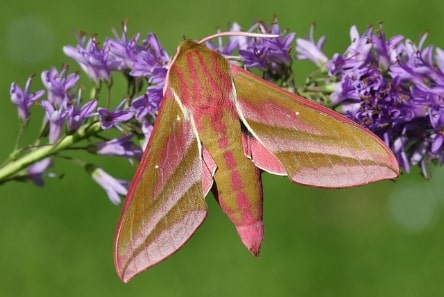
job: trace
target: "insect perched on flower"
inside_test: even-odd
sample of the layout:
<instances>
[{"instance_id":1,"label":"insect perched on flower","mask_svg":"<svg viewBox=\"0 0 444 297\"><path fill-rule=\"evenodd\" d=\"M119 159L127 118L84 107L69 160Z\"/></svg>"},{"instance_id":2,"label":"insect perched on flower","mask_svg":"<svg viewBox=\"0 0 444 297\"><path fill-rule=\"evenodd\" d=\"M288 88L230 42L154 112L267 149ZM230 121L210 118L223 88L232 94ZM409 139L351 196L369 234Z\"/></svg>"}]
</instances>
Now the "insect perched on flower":
<instances>
[{"instance_id":1,"label":"insect perched on flower","mask_svg":"<svg viewBox=\"0 0 444 297\"><path fill-rule=\"evenodd\" d=\"M91 92L85 92L78 73L70 73L66 64L59 70L52 67L40 74L45 90L31 91L32 75L23 88L13 82L10 89L11 101L16 105L21 126L14 150L0 168L0 184L15 180L30 181L42 187L45 177L61 176L53 172L58 157L83 167L95 182L104 189L111 201L116 204L128 193L116 235L115 260L120 277L126 282L136 274L164 259L183 245L204 219L206 213L205 196L211 189L222 208L235 225L243 242L254 255L259 252L263 233L261 171L288 176L293 182L320 187L347 187L395 177L398 172L397 163L407 173L412 166L420 166L424 176L428 176L427 165L432 162L444 163L444 107L442 103L444 79L444 50L425 45L425 34L417 44L399 35L387 39L380 24L378 31L370 27L360 34L354 25L350 31L351 45L343 52L329 56L321 50L327 38L314 39L314 26L307 38L296 38L295 33L281 30L276 19L271 26L258 21L244 34L235 22L227 34L219 34L198 42L188 40L181 43L175 56L171 59L154 34L150 33L139 42L141 34L127 37L127 24L123 22L123 34L100 42L96 36L79 35L77 46L64 46L65 54L77 61L93 84ZM126 158L132 164L141 158L144 147L145 151L129 190L129 182L115 177L97 165L69 156L71 150L83 150L91 154ZM21 145L21 137L30 120L33 108L43 110L44 117L38 138L30 145ZM312 61L318 69L300 86L294 86L292 64L295 59ZM127 92L116 97L111 91L116 73L128 80ZM316 101L343 114L343 117L310 101ZM261 79L247 71L253 68L262 73ZM107 132L114 129L119 134L113 138ZM271 83L278 85L292 92L287 92ZM263 34L253 38L251 33Z\"/></svg>"},{"instance_id":2,"label":"insect perched on flower","mask_svg":"<svg viewBox=\"0 0 444 297\"><path fill-rule=\"evenodd\" d=\"M211 189L220 206L234 224L243 243L254 255L258 255L263 237L261 170L280 175L287 175L291 181L306 185L331 188L347 187L370 183L378 180L395 178L399 172L396 158L378 137L346 118L328 109L282 89L228 62L223 56L203 45L206 39L199 42L186 40L180 44L169 66L160 110L149 143L130 186L117 229L115 241L115 266L124 283L140 272L161 261L179 249L192 235L206 217L207 209L204 198ZM230 32L219 34L210 38L231 34L239 36L258 37L254 34ZM259 38L275 40L278 36L259 35Z\"/></svg>"}]
</instances>

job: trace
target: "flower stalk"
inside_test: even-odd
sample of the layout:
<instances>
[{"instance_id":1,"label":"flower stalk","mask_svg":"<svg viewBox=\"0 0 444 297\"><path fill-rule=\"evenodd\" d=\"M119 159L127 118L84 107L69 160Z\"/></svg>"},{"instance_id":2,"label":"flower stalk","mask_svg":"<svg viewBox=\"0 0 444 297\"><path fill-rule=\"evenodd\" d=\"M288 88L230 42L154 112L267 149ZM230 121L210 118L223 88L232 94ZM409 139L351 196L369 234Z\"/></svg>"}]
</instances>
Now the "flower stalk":
<instances>
[{"instance_id":1,"label":"flower stalk","mask_svg":"<svg viewBox=\"0 0 444 297\"><path fill-rule=\"evenodd\" d=\"M1 167L0 168L0 184L1 184L11 179L11 177L18 175L28 167L33 164L42 160L56 155L64 150L68 149L79 142L90 137L92 137L103 131L99 122L95 122L91 124L84 124L73 134L65 136L56 143L41 146L36 148L30 149L30 151L19 157L13 160L8 162Z\"/></svg>"}]
</instances>

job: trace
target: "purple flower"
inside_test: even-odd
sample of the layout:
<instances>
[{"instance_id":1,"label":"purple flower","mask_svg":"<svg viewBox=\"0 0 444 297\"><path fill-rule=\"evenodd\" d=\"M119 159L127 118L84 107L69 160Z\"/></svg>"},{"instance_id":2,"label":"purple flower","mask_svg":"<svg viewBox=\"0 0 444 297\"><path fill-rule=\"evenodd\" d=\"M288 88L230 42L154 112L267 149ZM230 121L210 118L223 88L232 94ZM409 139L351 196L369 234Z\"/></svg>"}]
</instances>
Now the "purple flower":
<instances>
[{"instance_id":1,"label":"purple flower","mask_svg":"<svg viewBox=\"0 0 444 297\"><path fill-rule=\"evenodd\" d=\"M272 81L281 80L285 82L291 78L291 65L292 59L290 53L295 33L288 33L285 31L281 31L277 19L273 19L273 24L269 26L262 22L255 23L247 32L279 35L279 37L265 37L257 38L245 36L230 36L226 45L224 46L220 37L217 44L207 41L207 46L211 49L219 51L223 55L227 56L231 55L237 48L241 60L246 68L256 68L264 72L264 79ZM235 22L229 30L232 32L240 31L240 26Z\"/></svg>"},{"instance_id":2,"label":"purple flower","mask_svg":"<svg viewBox=\"0 0 444 297\"><path fill-rule=\"evenodd\" d=\"M145 139L142 145L143 150L145 150L148 144L150 138L153 131L153 125L150 121L146 120L143 120L142 123L142 131L144 135Z\"/></svg>"},{"instance_id":3,"label":"purple flower","mask_svg":"<svg viewBox=\"0 0 444 297\"><path fill-rule=\"evenodd\" d=\"M10 90L10 94L12 103L16 105L18 109L18 115L22 122L22 123L26 124L30 116L30 106L44 94L44 90L40 90L30 94L30 89L33 76L29 77L23 91L15 82L11 84Z\"/></svg>"},{"instance_id":4,"label":"purple flower","mask_svg":"<svg viewBox=\"0 0 444 297\"><path fill-rule=\"evenodd\" d=\"M117 156L121 156L135 158L140 159L142 152L141 148L134 145L134 144L131 140L134 135L126 135L107 141L99 143L89 147L89 150L101 155Z\"/></svg>"},{"instance_id":5,"label":"purple flower","mask_svg":"<svg viewBox=\"0 0 444 297\"><path fill-rule=\"evenodd\" d=\"M46 114L46 120L48 120L50 126L49 135L49 143L53 144L59 139L61 134L61 130L65 121L68 117L70 112L67 108L66 104L62 104L59 108L55 108L49 101L42 101L41 105L44 109Z\"/></svg>"},{"instance_id":6,"label":"purple flower","mask_svg":"<svg viewBox=\"0 0 444 297\"><path fill-rule=\"evenodd\" d=\"M167 68L160 68L160 67L153 70L153 74L148 81L150 85L148 87L145 95L147 96L147 104L146 108L149 113L152 114L159 109L160 103L163 97L163 91L167 72Z\"/></svg>"},{"instance_id":7,"label":"purple flower","mask_svg":"<svg viewBox=\"0 0 444 297\"><path fill-rule=\"evenodd\" d=\"M42 82L46 89L48 94L48 101L52 104L56 106L60 106L65 97L69 97L68 91L76 84L79 79L79 75L75 73L67 74L69 68L66 65L60 72L54 67L47 71L43 71L41 75Z\"/></svg>"},{"instance_id":8,"label":"purple flower","mask_svg":"<svg viewBox=\"0 0 444 297\"><path fill-rule=\"evenodd\" d=\"M125 99L115 110L111 111L108 110L104 108L100 108L100 107L97 109L102 128L106 130L107 129L109 129L113 127L119 128L118 123L123 122L125 122L129 120L133 117L133 113L130 111L126 109L122 109L123 104L127 101Z\"/></svg>"},{"instance_id":9,"label":"purple flower","mask_svg":"<svg viewBox=\"0 0 444 297\"><path fill-rule=\"evenodd\" d=\"M398 48L402 45L401 41L405 38L401 35L396 35L386 41L385 35L382 28L382 24L381 23L378 31L379 35L378 38L373 38L374 47L378 57L379 66L383 69L389 69L389 67L396 63L399 52Z\"/></svg>"},{"instance_id":10,"label":"purple flower","mask_svg":"<svg viewBox=\"0 0 444 297\"><path fill-rule=\"evenodd\" d=\"M96 114L93 112L96 110L97 104L97 100L92 100L87 102L82 106L80 105L81 101L81 90L79 90L79 94L76 100L70 101L68 107L69 113L67 119L67 125L68 131L72 132L77 130L86 119Z\"/></svg>"},{"instance_id":11,"label":"purple flower","mask_svg":"<svg viewBox=\"0 0 444 297\"><path fill-rule=\"evenodd\" d=\"M89 164L87 167L87 169L90 173L92 177L106 192L111 202L116 205L121 202L120 196L123 196L127 194L127 188L130 183L124 180L116 179L100 168L95 167Z\"/></svg>"},{"instance_id":12,"label":"purple flower","mask_svg":"<svg viewBox=\"0 0 444 297\"><path fill-rule=\"evenodd\" d=\"M430 123L433 130L432 134L430 136L432 142L431 145L431 153L435 154L441 151L442 151L443 147L444 139L444 112L442 111L442 107L437 106L435 105L429 112Z\"/></svg>"},{"instance_id":13,"label":"purple flower","mask_svg":"<svg viewBox=\"0 0 444 297\"><path fill-rule=\"evenodd\" d=\"M159 88L154 87L150 87L145 94L136 98L132 100L131 104L130 109L134 114L136 119L140 120L147 115L151 115L153 118L155 113L159 108L159 105L163 95L163 90Z\"/></svg>"},{"instance_id":14,"label":"purple flower","mask_svg":"<svg viewBox=\"0 0 444 297\"><path fill-rule=\"evenodd\" d=\"M315 26L313 24L310 29L309 39L308 40L300 38L296 38L296 45L297 59L300 60L306 60L306 59L311 61L319 67L323 67L328 60L327 56L323 53L322 49L324 44L326 40L326 36L322 36L316 43L314 37L314 30Z\"/></svg>"},{"instance_id":15,"label":"purple flower","mask_svg":"<svg viewBox=\"0 0 444 297\"><path fill-rule=\"evenodd\" d=\"M295 36L295 33L288 33L281 31L276 19L271 26L266 26L263 22L259 22L252 27L249 31L257 30L259 33L280 35L280 37L274 38L247 38L248 42L239 49L239 54L242 58L247 68L257 68L265 72L266 79L275 80L289 75L290 67L292 59L291 58L290 51L293 40Z\"/></svg>"},{"instance_id":16,"label":"purple flower","mask_svg":"<svg viewBox=\"0 0 444 297\"><path fill-rule=\"evenodd\" d=\"M116 39L107 39L105 42L106 46L103 46L109 48L111 54L119 64L118 68L119 70L132 69L137 59L137 54L144 49L137 44L139 39L140 34L138 32L133 38L129 39L127 35L127 23L123 21L122 26L122 34L120 39L115 31L114 34Z\"/></svg>"},{"instance_id":17,"label":"purple flower","mask_svg":"<svg viewBox=\"0 0 444 297\"><path fill-rule=\"evenodd\" d=\"M143 76L147 77L156 76L156 70L160 68L164 69L166 75L166 67L169 63L170 59L167 53L160 44L155 34L149 33L147 37L143 42L143 49L137 52L136 61L133 68L130 72L130 75L137 77Z\"/></svg>"},{"instance_id":18,"label":"purple flower","mask_svg":"<svg viewBox=\"0 0 444 297\"><path fill-rule=\"evenodd\" d=\"M158 109L160 102L163 97L163 88L164 88L167 71L167 66L170 60L169 56L160 44L157 38L154 34L150 33L143 42L143 48L138 50L135 59L135 61L129 75L136 77L146 77L148 82L148 86L145 94L133 100L131 106L131 110L135 111L137 120L154 110ZM147 105L146 106L142 106L142 102Z\"/></svg>"},{"instance_id":19,"label":"purple flower","mask_svg":"<svg viewBox=\"0 0 444 297\"><path fill-rule=\"evenodd\" d=\"M108 47L104 47L100 48L94 35L86 43L86 36L82 34L79 38L77 47L69 46L64 46L63 50L65 54L78 62L81 67L94 82L97 83L103 79L110 82L111 78L111 71L121 69L121 62L114 57Z\"/></svg>"},{"instance_id":20,"label":"purple flower","mask_svg":"<svg viewBox=\"0 0 444 297\"><path fill-rule=\"evenodd\" d=\"M236 49L242 49L247 47L248 39L246 36L230 36L226 39L228 39L227 43L225 46L222 37L217 37L217 45L213 41L209 41L205 43L207 47L215 51L216 51L225 56L231 56ZM241 26L237 23L233 23L229 31L232 32L237 32L241 31Z\"/></svg>"},{"instance_id":21,"label":"purple flower","mask_svg":"<svg viewBox=\"0 0 444 297\"><path fill-rule=\"evenodd\" d=\"M48 168L52 166L52 161L50 158L46 158L34 163L31 165L26 169L28 176L28 177L35 185L40 186L40 187L44 185L43 177L44 175L51 176L53 175L49 174L45 174L45 172Z\"/></svg>"}]
</instances>

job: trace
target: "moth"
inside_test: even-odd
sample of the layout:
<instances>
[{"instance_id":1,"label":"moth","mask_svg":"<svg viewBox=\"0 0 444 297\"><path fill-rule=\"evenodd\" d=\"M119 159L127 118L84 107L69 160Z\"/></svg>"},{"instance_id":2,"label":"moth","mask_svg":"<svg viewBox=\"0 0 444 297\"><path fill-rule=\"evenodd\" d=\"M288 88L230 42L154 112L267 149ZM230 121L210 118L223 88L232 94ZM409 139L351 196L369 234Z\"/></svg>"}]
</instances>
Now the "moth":
<instances>
[{"instance_id":1,"label":"moth","mask_svg":"<svg viewBox=\"0 0 444 297\"><path fill-rule=\"evenodd\" d=\"M205 197L211 189L220 206L235 226L243 243L254 255L258 255L263 237L261 172L265 171L276 175L287 176L292 182L303 185L327 188L353 187L385 179L394 179L399 173L398 163L391 150L374 134L338 113L278 87L239 67L231 64L220 54L207 48L203 43L208 38L201 41L185 40L179 45L176 53L169 66L163 97L152 135L129 188L115 236L114 253L115 266L120 278L126 282L142 271L160 262L178 250L195 232L207 215Z\"/></svg>"}]
</instances>

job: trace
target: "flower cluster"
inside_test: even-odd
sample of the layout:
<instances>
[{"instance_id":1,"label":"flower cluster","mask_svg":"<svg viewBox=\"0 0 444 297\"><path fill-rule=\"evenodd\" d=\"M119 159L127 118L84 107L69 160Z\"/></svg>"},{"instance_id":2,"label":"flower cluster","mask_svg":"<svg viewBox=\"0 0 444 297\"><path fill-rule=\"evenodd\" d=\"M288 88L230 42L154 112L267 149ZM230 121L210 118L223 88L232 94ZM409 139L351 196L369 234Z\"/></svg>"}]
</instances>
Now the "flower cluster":
<instances>
[{"instance_id":1,"label":"flower cluster","mask_svg":"<svg viewBox=\"0 0 444 297\"><path fill-rule=\"evenodd\" d=\"M444 105L441 98L444 91L444 50L424 45L425 35L417 45L400 35L386 38L381 26L376 30L370 27L360 35L354 26L350 32L351 44L342 54L334 54L330 59L322 50L326 37L315 41L313 27L308 38L295 38L295 33L281 30L276 18L270 26L261 21L255 23L246 31L256 33L277 34L277 38L256 38L249 36L231 36L206 42L207 46L248 69L255 68L262 72L264 78L293 89L292 60L310 60L318 67L316 80L308 79L307 84L297 89L304 96L317 100L345 114L355 121L376 133L390 146L404 170L408 172L411 166L419 165L427 176L425 165L431 161L443 162L444 150ZM163 48L153 33L148 33L145 39L140 41L140 33L128 38L127 24L123 23L123 32L100 43L96 36L79 35L77 45L63 47L65 54L76 61L94 84L90 97L85 96L86 92L79 82L80 74L73 72L66 66L59 70L54 67L42 72L41 79L45 90L31 91L31 76L23 89L13 82L10 90L11 100L17 107L23 130L29 124L32 108L43 108L45 115L39 138L36 142L47 146L17 148L13 158L0 167L0 183L11 180L29 180L42 186L44 176L56 176L46 172L54 163L54 159L71 149L78 149L81 141L89 141L84 150L94 154L139 159L150 136L162 96L170 57ZM75 160L77 164L81 164L96 182L104 188L113 203L120 203L120 195L125 195L128 182L114 177L93 164ZM128 91L116 99L121 103L110 109L110 101L102 102L98 97L104 84L111 91L113 78L118 73L128 80ZM105 137L107 129L117 131L118 135L114 138ZM235 22L229 30L235 32L241 31L241 27Z\"/></svg>"},{"instance_id":2,"label":"flower cluster","mask_svg":"<svg viewBox=\"0 0 444 297\"><path fill-rule=\"evenodd\" d=\"M70 73L68 65L59 70L55 67L41 73L41 79L45 89L31 92L31 84L33 77L30 77L23 90L14 82L10 91L12 102L17 106L19 118L25 127L29 120L33 103L38 102L37 107L42 107L45 113L42 129L42 134L36 142L40 144L47 138L46 143L52 149L44 151L37 147L24 150L18 148L16 153L19 157L12 160L0 169L0 183L10 180L32 180L38 185L43 185L43 176L57 176L46 172L61 152L78 146L80 141L89 140L85 150L90 153L140 160L142 149L147 143L153 128L153 124L162 96L170 57L159 43L155 34L149 32L146 38L139 42L140 34L136 34L130 39L127 33L127 24L123 23L123 31L120 37L116 32L114 38L107 38L101 44L96 37L79 34L77 46L66 46L62 49L66 55L76 61L84 72L94 84L93 97L85 98L85 92L79 83L80 75L76 73ZM249 32L280 34L281 38L262 38L256 39L244 36L230 37L227 46L207 43L209 47L229 56L237 52L240 60L247 68L259 68L266 76L276 80L281 78L290 77L292 59L290 52L295 33L283 35L276 21L270 27L260 21L250 28ZM81 164L96 182L104 188L113 204L120 202L119 196L126 194L127 181L117 179L93 164L75 160L77 164ZM111 88L114 73L121 73L128 81L128 91L119 99L121 103L111 110L107 101L104 107L99 100L100 87L104 84ZM104 130L117 129L121 135L109 140L103 136ZM239 24L233 24L231 31L241 31ZM134 142L135 138L141 140L142 146Z\"/></svg>"},{"instance_id":3,"label":"flower cluster","mask_svg":"<svg viewBox=\"0 0 444 297\"><path fill-rule=\"evenodd\" d=\"M341 54L334 54L330 60L322 51L323 37L317 44L311 35L310 39L297 39L298 58L310 60L322 69L325 75L323 81L330 99L330 104L358 123L368 128L384 140L394 152L401 166L406 172L410 171L411 166L420 165L424 176L429 176L425 165L434 161L442 164L444 160L444 106L443 102L444 88L444 50L424 45L427 34L421 38L418 45L400 35L386 38L380 23L378 30L370 27L360 35L355 25L350 30L351 45Z\"/></svg>"},{"instance_id":4,"label":"flower cluster","mask_svg":"<svg viewBox=\"0 0 444 297\"><path fill-rule=\"evenodd\" d=\"M80 74L69 72L69 67L65 66L60 70L54 67L41 73L41 79L45 90L31 91L31 84L34 77L29 78L24 89L20 88L16 83L12 83L10 93L12 102L17 106L19 118L23 129L28 123L34 103L38 102L37 107L42 107L45 112L41 134L36 143L41 144L46 141L50 150L44 150L40 147L33 147L25 149L17 148L14 159L4 164L0 171L0 182L12 180L30 180L39 185L43 185L43 176L57 176L46 171L62 151L76 148L82 140L88 140L88 145L84 148L87 152L99 155L116 156L131 159L141 159L142 147L133 141L138 138L146 144L151 132L153 123L162 95L169 57L160 45L155 35L150 33L139 45L139 33L130 39L127 35L127 26L124 22L122 37L108 38L100 45L95 35L88 38L84 33L79 36L77 46L67 46L63 48L65 54L75 60L94 84L94 96L85 99L83 88L79 83ZM120 203L119 195L125 195L128 182L113 177L102 169L92 164L78 160L74 160L76 164L81 164L96 182L104 188L113 203ZM111 88L113 73L122 73L132 88L118 99L121 103L113 109L108 108L109 102L99 105L99 92L103 83ZM117 128L121 135L111 139L104 137L104 131Z\"/></svg>"},{"instance_id":5,"label":"flower cluster","mask_svg":"<svg viewBox=\"0 0 444 297\"><path fill-rule=\"evenodd\" d=\"M261 71L265 79L275 82L282 81L282 85L291 84L292 74L291 66L292 62L291 52L294 41L295 33L280 30L280 28L276 18L275 18L270 26L261 21L256 22L246 32L277 35L280 37L274 38L257 38L246 36L230 36L225 47L220 37L217 45L211 42L206 43L208 47L216 51L229 58L237 51L238 57L244 67L250 69L255 68ZM235 23L230 27L229 31L234 32L243 31L239 24Z\"/></svg>"}]
</instances>

